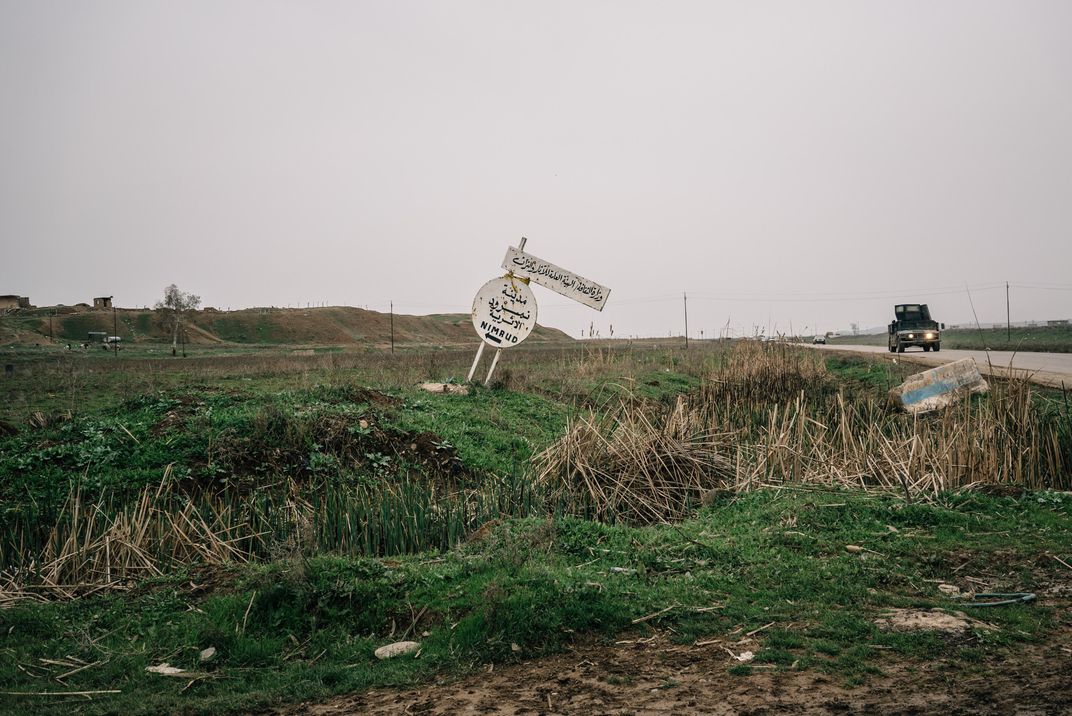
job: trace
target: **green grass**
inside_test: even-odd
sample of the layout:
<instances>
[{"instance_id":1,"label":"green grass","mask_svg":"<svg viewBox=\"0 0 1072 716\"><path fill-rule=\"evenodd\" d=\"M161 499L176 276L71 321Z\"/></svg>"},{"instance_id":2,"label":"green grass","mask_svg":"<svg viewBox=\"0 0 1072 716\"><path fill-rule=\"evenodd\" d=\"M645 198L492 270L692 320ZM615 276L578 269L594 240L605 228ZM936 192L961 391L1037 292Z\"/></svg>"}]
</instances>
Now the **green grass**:
<instances>
[{"instance_id":1,"label":"green grass","mask_svg":"<svg viewBox=\"0 0 1072 716\"><path fill-rule=\"evenodd\" d=\"M61 346L0 347L0 362L13 366L13 374L0 381L0 421L23 423L33 412L87 414L118 405L129 396L175 390L236 389L253 394L326 384L355 383L389 391L426 381L462 381L474 356L470 348L425 349L401 348L394 354L360 348L319 347L312 355L295 355L290 347L258 344L186 347L188 358L170 357L170 345L145 343L125 346L118 356L98 349L67 351ZM515 392L537 393L566 404L591 403L593 389L606 386L603 392L637 390L652 397L674 394L691 385L722 357L721 346L705 346L688 352L644 347L593 348L586 345L544 346L536 344L509 353L500 363L496 380Z\"/></svg>"},{"instance_id":2,"label":"green grass","mask_svg":"<svg viewBox=\"0 0 1072 716\"><path fill-rule=\"evenodd\" d=\"M856 391L870 392L874 394L882 394L902 383L907 376L918 371L916 367L901 363L895 364L885 361L878 361L866 356L854 356L841 353L824 358L826 367L850 392Z\"/></svg>"},{"instance_id":3,"label":"green grass","mask_svg":"<svg viewBox=\"0 0 1072 716\"><path fill-rule=\"evenodd\" d=\"M190 360L139 357L134 350L120 356L15 351L16 371L0 388L9 399L0 406L0 421L9 421L14 431L0 436L0 567L26 551L22 540L28 528L42 541L74 488L87 501L103 500L111 510L120 510L146 486L156 486L166 473L184 489L248 491L293 480L355 521L365 516L376 494L383 494L404 514L417 514L436 498L421 482L441 484L444 477L461 487L498 486L479 501L466 497L433 528L436 536L418 540L397 535L381 545L385 552L407 551L420 544L439 543L483 514L524 514L530 497L517 478L527 469L528 459L560 435L574 404L591 401L590 385L608 385L599 401L622 398L626 386L640 386L643 397L666 400L695 386L710 357L700 352L681 359L668 352L594 352L601 379L571 378L589 354L585 351L529 351L510 356L498 373L518 390L474 388L468 396L430 394L410 387L421 379L456 380L471 359L467 351L363 355L344 351L296 357L269 350L243 353L192 351ZM390 513L374 520L390 535ZM343 494L356 486L367 491L356 497ZM269 504L281 504L283 495L265 496ZM28 426L30 419L46 421L43 427Z\"/></svg>"},{"instance_id":4,"label":"green grass","mask_svg":"<svg viewBox=\"0 0 1072 716\"><path fill-rule=\"evenodd\" d=\"M572 642L608 638L629 631L667 630L680 643L774 625L757 634L756 664L815 669L851 684L872 677L891 659L927 660L959 649L966 665L997 656L1010 646L1042 640L1063 616L1041 604L987 610L983 617L998 629L955 638L881 632L873 622L885 607L961 607L939 595L933 580L956 582L966 576L997 580L1004 589L1027 590L1064 576L1057 561L1039 558L1048 551L1067 556L1072 539L1072 498L1062 493L1036 493L1017 499L973 495L948 499L945 505L927 506L853 493L783 492L760 492L722 503L675 527L628 528L566 518L511 520L495 525L476 540L449 551L389 559L347 559L324 555L222 571L198 570L145 584L134 592L49 604L24 604L0 612L0 690L9 691L119 689L122 693L76 703L86 713L227 713L383 686L424 683L435 674L465 671L490 662L509 662L559 650ZM422 643L420 657L379 662L372 650L407 634ZM66 712L69 704L8 696L0 705L3 712ZM145 667L163 662L205 675L183 692L189 680L146 673ZM50 678L66 670L40 661L70 657L96 665L55 684ZM210 645L218 650L216 660L200 666L197 654ZM631 620L674 607L636 627ZM846 544L861 545L874 552L849 554Z\"/></svg>"},{"instance_id":5,"label":"green grass","mask_svg":"<svg viewBox=\"0 0 1072 716\"><path fill-rule=\"evenodd\" d=\"M596 405L616 402L621 399L636 399L666 402L672 401L678 396L687 394L697 389L701 382L699 377L667 368L659 370L649 370L625 380L620 376L607 376L585 383L584 390L588 397L586 402Z\"/></svg>"},{"instance_id":6,"label":"green grass","mask_svg":"<svg viewBox=\"0 0 1072 716\"><path fill-rule=\"evenodd\" d=\"M537 395L498 390L489 390L476 387L466 396L434 394L415 390L405 392L405 402L395 415L399 429L413 433L434 432L459 453L459 459L473 471L502 475L519 473L533 453L543 448L556 438L565 426L568 409L562 403Z\"/></svg>"},{"instance_id":7,"label":"green grass","mask_svg":"<svg viewBox=\"0 0 1072 716\"><path fill-rule=\"evenodd\" d=\"M549 444L564 428L567 406L537 395L476 388L467 396L437 395L415 390L395 391L393 396L346 383L275 392L222 389L173 390L133 397L92 414L57 420L43 429L21 431L0 441L0 496L7 514L31 504L44 515L61 505L75 482L90 500L105 492L130 494L159 481L168 465L176 476L206 485L253 485L282 476L349 482L391 474L422 474L423 468L410 446L425 432L441 457L457 456L461 468L474 477L518 474L533 453Z\"/></svg>"},{"instance_id":8,"label":"green grass","mask_svg":"<svg viewBox=\"0 0 1072 716\"><path fill-rule=\"evenodd\" d=\"M1043 352L1072 352L1072 325L1069 326L1047 326L1012 328L1010 332L1003 328L989 328L981 329L969 328L947 329L940 334L943 349ZM883 334L860 336L840 336L829 340L830 345L868 345L887 346L887 335Z\"/></svg>"},{"instance_id":9,"label":"green grass","mask_svg":"<svg viewBox=\"0 0 1072 716\"><path fill-rule=\"evenodd\" d=\"M521 499L514 511L510 489L527 483L529 457L561 435L571 414L638 399L666 406L697 390L724 357L719 347L684 350L580 347L512 352L499 370L504 388L475 388L467 397L426 393L413 387L419 381L463 378L473 355L468 349L382 354L339 350L298 357L265 347L194 349L186 362L132 350L119 357L11 351L17 370L0 387L0 416L17 429L0 440L0 528L28 515L45 531L73 483L89 498L127 499L168 470L184 486L226 487L266 503L280 497L264 487L287 478L314 507L315 529L328 534L345 520L370 526L369 546L322 539L318 551L304 543L256 554L261 563L222 568L183 567L130 590L47 604L23 603L0 613L0 691L117 690L122 692L77 703L5 696L0 712L67 712L73 703L88 713L222 713L255 710L379 686L425 683L434 677L553 652L572 644L657 629L680 643L722 636L732 641L757 628L756 665L819 670L849 685L871 678L893 660L923 661L956 652L965 668L1002 657L1018 644L1040 642L1067 616L1042 603L987 611L983 617L999 629L954 639L881 632L873 621L887 607L960 607L936 591L936 582L977 578L1014 592L1068 579L1049 552L1072 560L1072 497L1044 491L1013 499L967 493L928 506L854 491L780 490L725 498L678 524L647 527L612 526L565 516L553 505ZM879 398L911 369L854 357L829 356L814 382L757 393L744 384L703 388L748 404L728 427L740 445L756 438L772 413L807 392L813 420L833 425L842 397L860 404ZM379 662L373 649L405 635L420 638L421 657ZM145 672L162 661L197 673L193 682ZM92 665L57 684L52 678L72 669L46 663L70 657ZM1048 421L1067 421L1067 404L1050 399L1040 407ZM217 659L201 666L197 654L212 645ZM40 411L48 425L32 429L27 421ZM743 664L726 670L744 675L753 669ZM670 608L639 625L632 620ZM870 551L849 554L848 543Z\"/></svg>"},{"instance_id":10,"label":"green grass","mask_svg":"<svg viewBox=\"0 0 1072 716\"><path fill-rule=\"evenodd\" d=\"M836 378L838 386L851 396L856 394L885 395L890 389L898 386L910 376L923 370L917 365L908 363L877 360L872 356L840 353L825 357L826 369ZM1032 388L1035 405L1040 415L1055 416L1059 421L1072 414L1072 403L1068 391L1035 384ZM986 403L988 396L972 396L976 403Z\"/></svg>"}]
</instances>

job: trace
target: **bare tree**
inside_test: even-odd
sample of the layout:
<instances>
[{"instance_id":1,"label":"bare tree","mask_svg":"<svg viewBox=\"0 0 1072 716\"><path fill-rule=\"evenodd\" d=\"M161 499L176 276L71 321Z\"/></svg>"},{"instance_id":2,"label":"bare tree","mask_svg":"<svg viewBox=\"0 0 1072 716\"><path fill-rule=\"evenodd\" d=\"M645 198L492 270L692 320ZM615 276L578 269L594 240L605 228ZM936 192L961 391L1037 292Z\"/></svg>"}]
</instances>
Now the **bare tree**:
<instances>
[{"instance_id":1,"label":"bare tree","mask_svg":"<svg viewBox=\"0 0 1072 716\"><path fill-rule=\"evenodd\" d=\"M165 324L171 329L173 338L172 345L172 354L175 355L180 327L184 324L186 315L190 310L195 310L200 306L201 300L199 296L181 291L174 283L165 288L164 300L156 302L154 308L164 316Z\"/></svg>"}]
</instances>

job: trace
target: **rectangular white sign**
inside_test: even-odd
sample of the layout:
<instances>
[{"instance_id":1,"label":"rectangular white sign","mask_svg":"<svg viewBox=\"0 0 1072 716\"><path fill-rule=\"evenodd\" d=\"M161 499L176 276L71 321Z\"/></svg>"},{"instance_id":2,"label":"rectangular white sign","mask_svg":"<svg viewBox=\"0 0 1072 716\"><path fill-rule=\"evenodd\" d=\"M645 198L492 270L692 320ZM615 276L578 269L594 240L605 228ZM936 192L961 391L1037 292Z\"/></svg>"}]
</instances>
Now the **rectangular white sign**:
<instances>
[{"instance_id":1,"label":"rectangular white sign","mask_svg":"<svg viewBox=\"0 0 1072 716\"><path fill-rule=\"evenodd\" d=\"M610 293L610 289L578 275L522 251L514 247L509 247L501 267L518 276L528 278L533 282L600 311L602 310Z\"/></svg>"}]
</instances>

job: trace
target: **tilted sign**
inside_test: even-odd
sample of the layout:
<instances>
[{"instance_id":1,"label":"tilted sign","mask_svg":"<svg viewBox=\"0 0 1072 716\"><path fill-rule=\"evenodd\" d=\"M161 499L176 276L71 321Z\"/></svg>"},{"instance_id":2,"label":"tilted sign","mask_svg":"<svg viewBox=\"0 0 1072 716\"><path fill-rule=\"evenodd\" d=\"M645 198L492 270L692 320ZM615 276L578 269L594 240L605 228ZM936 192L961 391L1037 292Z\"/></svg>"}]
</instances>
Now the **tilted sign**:
<instances>
[{"instance_id":1,"label":"tilted sign","mask_svg":"<svg viewBox=\"0 0 1072 716\"><path fill-rule=\"evenodd\" d=\"M498 348L513 347L523 341L532 331L536 325L537 311L535 298L531 290L523 281L510 277L492 279L478 291L473 304L472 319L474 327L484 342Z\"/></svg>"},{"instance_id":2,"label":"tilted sign","mask_svg":"<svg viewBox=\"0 0 1072 716\"><path fill-rule=\"evenodd\" d=\"M609 297L610 289L606 287L524 252L518 248L509 247L501 267L519 276L525 277L538 284L581 303L601 311Z\"/></svg>"},{"instance_id":3,"label":"tilted sign","mask_svg":"<svg viewBox=\"0 0 1072 716\"><path fill-rule=\"evenodd\" d=\"M910 376L899 386L890 390L889 394L894 403L909 413L922 413L944 408L951 404L958 396L971 393L987 393L989 386L979 371L974 359L969 357Z\"/></svg>"}]
</instances>

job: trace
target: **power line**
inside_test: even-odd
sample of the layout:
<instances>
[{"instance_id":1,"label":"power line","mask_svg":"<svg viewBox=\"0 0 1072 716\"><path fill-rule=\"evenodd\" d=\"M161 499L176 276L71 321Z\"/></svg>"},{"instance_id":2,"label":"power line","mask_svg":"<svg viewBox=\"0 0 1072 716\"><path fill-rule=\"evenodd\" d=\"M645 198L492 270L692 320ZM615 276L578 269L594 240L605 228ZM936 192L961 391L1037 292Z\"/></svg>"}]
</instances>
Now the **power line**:
<instances>
[{"instance_id":1,"label":"power line","mask_svg":"<svg viewBox=\"0 0 1072 716\"><path fill-rule=\"evenodd\" d=\"M1050 285L1036 284L1011 284L1012 287L1021 289L1038 290L1063 291L1072 291L1072 286L1064 286L1057 284Z\"/></svg>"},{"instance_id":2,"label":"power line","mask_svg":"<svg viewBox=\"0 0 1072 716\"><path fill-rule=\"evenodd\" d=\"M811 303L901 299L906 296L923 296L954 295L963 293L964 287L946 289L905 289L872 294L859 293L853 294L773 294L769 295L741 293L694 293L693 299L708 302L794 303L806 302ZM679 297L675 295L616 300L615 306L675 302ZM998 284L969 287L977 292L1004 289L1004 283ZM563 303L550 303L546 307L557 307L571 305Z\"/></svg>"}]
</instances>

